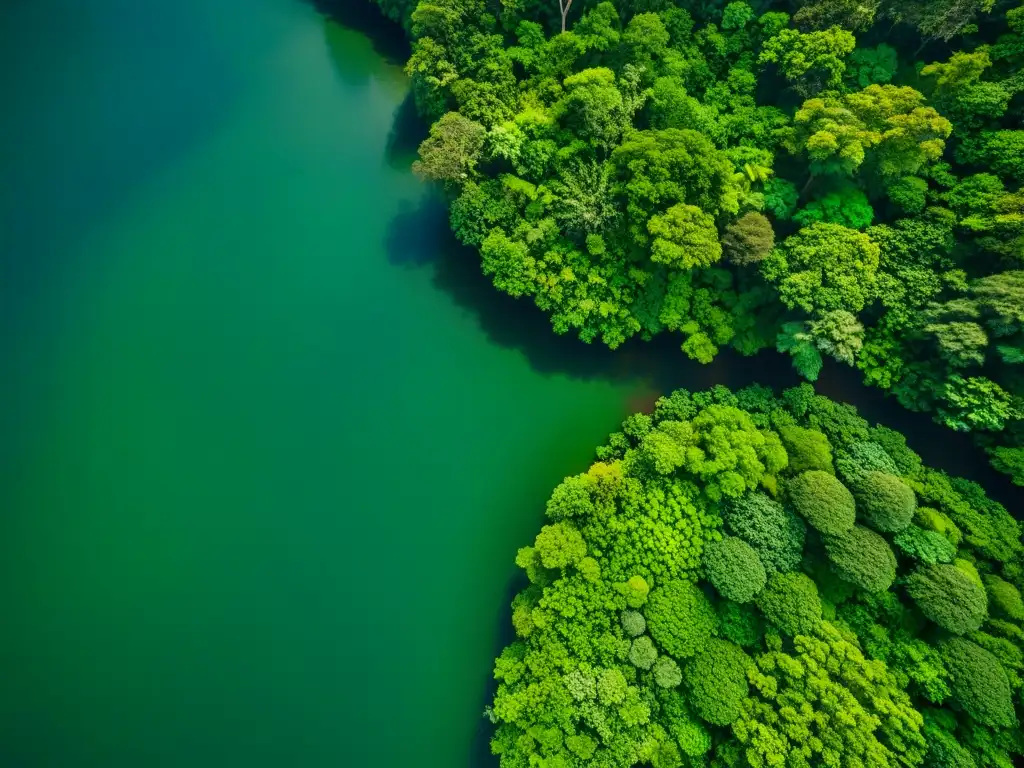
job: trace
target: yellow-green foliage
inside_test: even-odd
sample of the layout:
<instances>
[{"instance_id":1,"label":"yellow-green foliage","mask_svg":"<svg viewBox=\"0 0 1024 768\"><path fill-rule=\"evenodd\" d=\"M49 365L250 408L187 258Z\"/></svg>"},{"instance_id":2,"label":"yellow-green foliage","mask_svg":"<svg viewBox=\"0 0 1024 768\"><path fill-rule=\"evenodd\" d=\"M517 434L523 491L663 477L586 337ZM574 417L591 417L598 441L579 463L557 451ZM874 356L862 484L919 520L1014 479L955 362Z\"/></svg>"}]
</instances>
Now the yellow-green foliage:
<instances>
[{"instance_id":1,"label":"yellow-green foliage","mask_svg":"<svg viewBox=\"0 0 1024 768\"><path fill-rule=\"evenodd\" d=\"M549 524L516 558L532 582L511 605L516 639L495 662L497 689L489 715L498 726L491 745L503 768L686 768L700 766L719 768L955 768L1008 768L1012 755L1024 748L1017 728L1024 668L1024 609L1017 584L1024 562L1003 509L992 505L977 488L915 464L897 438L867 424L852 411L800 387L776 399L768 390L677 392L660 400L653 416L628 418L589 472L562 482L548 503ZM807 430L792 435L824 434L862 501L866 478L887 515L902 498L897 517L916 521L898 533L870 529L857 516L850 491L827 469L789 473L783 440L770 429L773 424ZM869 436L882 438L899 455L903 479L879 471L887 455ZM762 491L767 477L778 481L778 500ZM738 497L725 491L737 476ZM910 507L919 494L928 506ZM859 470L842 464L857 458ZM820 530L807 531L804 517Z\"/></svg>"},{"instance_id":2,"label":"yellow-green foliage","mask_svg":"<svg viewBox=\"0 0 1024 768\"><path fill-rule=\"evenodd\" d=\"M705 549L704 558L704 566L707 579L724 598L739 603L749 602L764 586L766 581L765 570L755 550L743 540L736 537L726 536L719 541L710 543Z\"/></svg>"},{"instance_id":3,"label":"yellow-green foliage","mask_svg":"<svg viewBox=\"0 0 1024 768\"><path fill-rule=\"evenodd\" d=\"M1013 585L996 576L989 576L984 579L984 583L989 599L989 603L994 613L1014 621L1024 621L1024 602L1021 597L1020 591Z\"/></svg>"},{"instance_id":4,"label":"yellow-green foliage","mask_svg":"<svg viewBox=\"0 0 1024 768\"><path fill-rule=\"evenodd\" d=\"M740 647L728 641L712 638L705 647L686 664L684 678L691 705L699 716L710 724L722 726L731 724L740 714L743 702L748 693L748 671L753 665L752 660Z\"/></svg>"},{"instance_id":5,"label":"yellow-green foliage","mask_svg":"<svg viewBox=\"0 0 1024 768\"><path fill-rule=\"evenodd\" d=\"M947 631L957 634L964 634L978 629L987 616L988 604L984 588L954 565L936 564L919 566L907 580L907 590L925 616Z\"/></svg>"},{"instance_id":6,"label":"yellow-green foliage","mask_svg":"<svg viewBox=\"0 0 1024 768\"><path fill-rule=\"evenodd\" d=\"M789 456L789 468L791 472L798 473L810 470L821 470L832 472L832 461L831 446L826 436L819 431L806 429L793 425L782 425L778 431Z\"/></svg>"},{"instance_id":7,"label":"yellow-green foliage","mask_svg":"<svg viewBox=\"0 0 1024 768\"><path fill-rule=\"evenodd\" d=\"M906 694L899 690L883 663L869 660L834 627L826 622L819 625L813 633L795 637L791 654L777 647L755 657L756 670L749 675L754 693L733 725L733 733L745 749L744 759L730 764L769 766L859 765L868 768L890 768L897 765L915 765L921 762L926 750L922 715L915 710Z\"/></svg>"},{"instance_id":8,"label":"yellow-green foliage","mask_svg":"<svg viewBox=\"0 0 1024 768\"><path fill-rule=\"evenodd\" d=\"M825 538L825 548L832 567L838 576L854 585L869 592L880 592L889 589L896 577L896 558L888 544L882 536L862 526L855 526L851 530L838 536Z\"/></svg>"},{"instance_id":9,"label":"yellow-green foliage","mask_svg":"<svg viewBox=\"0 0 1024 768\"><path fill-rule=\"evenodd\" d=\"M897 533L907 527L912 521L916 505L916 498L913 490L897 476L879 471L869 471L857 479L853 487L857 503L857 512L865 524L882 533Z\"/></svg>"},{"instance_id":10,"label":"yellow-green foliage","mask_svg":"<svg viewBox=\"0 0 1024 768\"><path fill-rule=\"evenodd\" d=\"M821 534L828 535L840 535L852 529L856 516L854 498L848 489L830 473L819 470L811 470L798 475L788 482L787 487L790 500L796 512Z\"/></svg>"},{"instance_id":11,"label":"yellow-green foliage","mask_svg":"<svg viewBox=\"0 0 1024 768\"><path fill-rule=\"evenodd\" d=\"M659 646L676 659L685 659L700 651L716 629L717 618L712 604L700 589L685 581L670 581L653 590L645 612L649 631Z\"/></svg>"}]
</instances>

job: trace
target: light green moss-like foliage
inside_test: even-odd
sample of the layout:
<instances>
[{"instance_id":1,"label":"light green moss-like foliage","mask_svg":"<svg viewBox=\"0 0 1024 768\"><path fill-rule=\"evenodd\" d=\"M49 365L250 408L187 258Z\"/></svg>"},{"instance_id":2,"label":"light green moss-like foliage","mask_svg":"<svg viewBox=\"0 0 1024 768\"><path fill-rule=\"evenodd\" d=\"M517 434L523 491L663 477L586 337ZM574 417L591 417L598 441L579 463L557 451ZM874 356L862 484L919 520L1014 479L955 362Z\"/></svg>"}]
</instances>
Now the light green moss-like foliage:
<instances>
[{"instance_id":1,"label":"light green moss-like foliage","mask_svg":"<svg viewBox=\"0 0 1024 768\"><path fill-rule=\"evenodd\" d=\"M954 560L957 550L955 546L943 535L933 530L926 530L916 525L911 525L896 535L893 540L894 544L904 555L925 564L950 563Z\"/></svg>"},{"instance_id":2,"label":"light green moss-like foliage","mask_svg":"<svg viewBox=\"0 0 1024 768\"><path fill-rule=\"evenodd\" d=\"M980 575L975 565L969 560L961 558L955 558L952 565L960 571L973 583L980 587L984 586Z\"/></svg>"},{"instance_id":3,"label":"light green moss-like foliage","mask_svg":"<svg viewBox=\"0 0 1024 768\"><path fill-rule=\"evenodd\" d=\"M628 607L635 609L639 609L646 603L650 589L648 583L642 576L634 575L629 578L624 584L619 585L620 591L624 594Z\"/></svg>"},{"instance_id":4,"label":"light green moss-like foliage","mask_svg":"<svg viewBox=\"0 0 1024 768\"><path fill-rule=\"evenodd\" d=\"M908 448L906 437L900 433L887 427L879 425L870 430L869 439L883 449L888 457L894 462L897 470L892 473L904 476L915 475L920 471L922 464L920 456Z\"/></svg>"},{"instance_id":5,"label":"light green moss-like foliage","mask_svg":"<svg viewBox=\"0 0 1024 768\"><path fill-rule=\"evenodd\" d=\"M854 490L857 503L857 511L865 524L883 533L896 533L906 528L912 522L916 505L916 498L912 489L897 476L883 472L869 471L859 478L854 486Z\"/></svg>"},{"instance_id":6,"label":"light green moss-like foliage","mask_svg":"<svg viewBox=\"0 0 1024 768\"><path fill-rule=\"evenodd\" d=\"M825 538L825 548L834 571L844 580L869 592L881 592L889 589L896 577L896 558L885 539L873 531L862 526L855 526L851 530L838 536Z\"/></svg>"},{"instance_id":7,"label":"light green moss-like foliage","mask_svg":"<svg viewBox=\"0 0 1024 768\"><path fill-rule=\"evenodd\" d=\"M673 688L679 685L682 680L682 673L677 663L671 657L663 656L657 659L653 666L652 672L657 685L662 688Z\"/></svg>"},{"instance_id":8,"label":"light green moss-like foliage","mask_svg":"<svg viewBox=\"0 0 1024 768\"><path fill-rule=\"evenodd\" d=\"M880 453L867 445L879 437L898 450L899 441L867 426L854 412L801 387L776 398L769 390L678 392L660 400L653 417L628 419L615 442L588 472L562 484L548 507L556 527L516 556L532 582L511 604L517 638L494 662L497 691L489 714L497 725L492 744L503 768L573 768L796 767L921 768L936 766L1007 768L1016 747L1024 648L1018 581L1024 573L1024 551L1013 538L1017 526L977 488L901 458L905 481L928 506L914 512L914 524L891 536L860 523L834 536L807 531L803 519L767 494L775 492L788 505L794 481L818 470L793 475L763 473L762 488L731 499L721 492L726 474L745 475L725 457L758 433L790 425L826 434L837 457ZM718 476L705 476L691 467L709 471L709 456L689 457L690 442L674 471L663 475L653 469L644 443L653 433L687 435L685 424L704 423L701 446L717 442ZM754 592L763 577L766 583L747 604L733 601ZM986 588L994 617L985 620ZM966 647L948 639L960 632Z\"/></svg>"},{"instance_id":9,"label":"light green moss-like foliage","mask_svg":"<svg viewBox=\"0 0 1024 768\"><path fill-rule=\"evenodd\" d=\"M806 527L803 521L776 501L762 493L754 492L734 501L726 506L724 517L726 526L733 534L747 542L754 548L767 572L787 572L796 569L802 556L806 532Z\"/></svg>"},{"instance_id":10,"label":"light green moss-like foliage","mask_svg":"<svg viewBox=\"0 0 1024 768\"><path fill-rule=\"evenodd\" d=\"M954 565L937 564L919 566L907 580L907 590L926 617L944 629L955 634L965 634L979 628L987 615L988 607L984 588Z\"/></svg>"},{"instance_id":11,"label":"light green moss-like foliage","mask_svg":"<svg viewBox=\"0 0 1024 768\"><path fill-rule=\"evenodd\" d=\"M918 507L914 514L914 523L921 528L938 533L944 537L956 548L962 542L962 535L959 529L948 516L938 510L927 507Z\"/></svg>"},{"instance_id":12,"label":"light green moss-like foliage","mask_svg":"<svg viewBox=\"0 0 1024 768\"><path fill-rule=\"evenodd\" d=\"M764 590L758 595L756 602L765 617L786 634L793 635L813 633L822 620L822 608L816 585L808 576L802 573L779 573L770 577Z\"/></svg>"},{"instance_id":13,"label":"light green moss-like foliage","mask_svg":"<svg viewBox=\"0 0 1024 768\"><path fill-rule=\"evenodd\" d=\"M859 441L852 444L838 456L836 463L839 474L847 484L854 484L868 472L873 471L879 471L891 474L898 474L897 466L881 444L870 441Z\"/></svg>"},{"instance_id":14,"label":"light green moss-like foliage","mask_svg":"<svg viewBox=\"0 0 1024 768\"><path fill-rule=\"evenodd\" d=\"M818 470L832 472L832 456L830 443L824 434L816 430L805 429L794 425L784 425L777 430L789 456L788 469L795 474L811 470Z\"/></svg>"},{"instance_id":15,"label":"light green moss-like foliage","mask_svg":"<svg viewBox=\"0 0 1024 768\"><path fill-rule=\"evenodd\" d=\"M580 561L586 554L586 545L581 534L573 526L563 523L557 523L544 526L536 539L534 547L542 563L545 568L563 568L574 565Z\"/></svg>"},{"instance_id":16,"label":"light green moss-like foliage","mask_svg":"<svg viewBox=\"0 0 1024 768\"><path fill-rule=\"evenodd\" d=\"M733 764L771 766L859 765L877 767L920 764L927 748L922 732L923 719L886 670L885 665L865 659L860 650L826 622L812 634L795 637L791 654L775 648L756 657L757 670L750 674L751 696L731 730L744 748L747 761Z\"/></svg>"},{"instance_id":17,"label":"light green moss-like foliage","mask_svg":"<svg viewBox=\"0 0 1024 768\"><path fill-rule=\"evenodd\" d=\"M856 517L856 510L853 496L847 488L831 474L818 470L812 470L801 474L790 480L787 486L790 500L796 512L819 532L825 535L839 535L848 531L853 527Z\"/></svg>"},{"instance_id":18,"label":"light green moss-like foliage","mask_svg":"<svg viewBox=\"0 0 1024 768\"><path fill-rule=\"evenodd\" d=\"M738 646L725 640L711 639L702 651L695 656L686 664L684 676L692 707L702 719L714 725L724 726L730 724L739 716L742 704L748 693L747 670L753 666L752 659Z\"/></svg>"},{"instance_id":19,"label":"light green moss-like foliage","mask_svg":"<svg viewBox=\"0 0 1024 768\"><path fill-rule=\"evenodd\" d=\"M657 658L658 654L653 642L648 636L644 635L633 640L629 653L629 659L632 664L642 670L649 670L654 664Z\"/></svg>"},{"instance_id":20,"label":"light green moss-like foliage","mask_svg":"<svg viewBox=\"0 0 1024 768\"><path fill-rule=\"evenodd\" d=\"M994 655L972 642L962 638L952 638L941 645L942 655L952 677L954 699L974 718L987 726L1008 727L1013 725L1016 719L1013 707L1009 682L1006 672Z\"/></svg>"},{"instance_id":21,"label":"light green moss-like foliage","mask_svg":"<svg viewBox=\"0 0 1024 768\"><path fill-rule=\"evenodd\" d=\"M660 649L679 660L687 658L698 652L712 635L716 628L717 618L711 603L702 591L689 582L681 581L671 581L653 590L644 612L650 632Z\"/></svg>"},{"instance_id":22,"label":"light green moss-like foliage","mask_svg":"<svg viewBox=\"0 0 1024 768\"><path fill-rule=\"evenodd\" d=\"M623 612L621 619L621 623L624 631L629 637L638 637L644 634L646 630L646 621L641 612L634 610L628 610Z\"/></svg>"},{"instance_id":23,"label":"light green moss-like foliage","mask_svg":"<svg viewBox=\"0 0 1024 768\"><path fill-rule=\"evenodd\" d=\"M764 587L766 580L765 570L755 550L748 544L737 537L727 536L717 542L713 542L705 548L704 559L704 567L708 580L723 597L738 603L748 602Z\"/></svg>"},{"instance_id":24,"label":"light green moss-like foliage","mask_svg":"<svg viewBox=\"0 0 1024 768\"><path fill-rule=\"evenodd\" d=\"M984 577L983 581L989 600L989 604L994 614L1015 621L1024 621L1024 601L1019 590L1012 584L994 575Z\"/></svg>"}]
</instances>

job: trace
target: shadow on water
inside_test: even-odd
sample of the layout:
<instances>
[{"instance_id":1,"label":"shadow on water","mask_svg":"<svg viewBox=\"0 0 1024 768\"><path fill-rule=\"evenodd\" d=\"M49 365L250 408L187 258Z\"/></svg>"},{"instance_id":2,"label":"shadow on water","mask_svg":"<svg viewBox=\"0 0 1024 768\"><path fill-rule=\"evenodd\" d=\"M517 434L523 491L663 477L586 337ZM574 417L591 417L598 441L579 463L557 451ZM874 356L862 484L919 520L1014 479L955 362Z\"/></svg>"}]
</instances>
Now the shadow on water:
<instances>
[{"instance_id":1,"label":"shadow on water","mask_svg":"<svg viewBox=\"0 0 1024 768\"><path fill-rule=\"evenodd\" d=\"M337 75L341 81L353 85L368 84L377 71L376 62L366 62L360 69L359 56L353 56L351 32L359 33L369 43L374 54L394 66L403 67L411 52L407 41L401 28L386 18L367 0L309 0L316 11L332 23L324 25L324 39L328 54ZM394 113L387 140L385 158L390 167L397 170L407 170L416 158L418 147L428 134L428 127L419 116L411 90L407 90L405 97Z\"/></svg>"},{"instance_id":2,"label":"shadow on water","mask_svg":"<svg viewBox=\"0 0 1024 768\"><path fill-rule=\"evenodd\" d=\"M494 725L483 715L484 709L492 704L497 688L497 682L488 668L486 676L483 694L480 705L481 716L475 729L469 755L469 768L493 768L498 765L498 760L490 751L490 741L494 734ZM517 569L507 581L497 615L494 620L499 628L492 654L495 658L501 654L502 650L517 639L512 624L510 606L514 597L527 587L529 583L523 571Z\"/></svg>"},{"instance_id":3,"label":"shadow on water","mask_svg":"<svg viewBox=\"0 0 1024 768\"><path fill-rule=\"evenodd\" d=\"M554 334L547 317L528 300L518 300L496 290L481 271L478 252L459 244L449 229L446 202L436 191L428 191L418 203L404 203L390 224L385 243L388 261L395 267L433 270L432 284L475 319L490 343L520 352L538 374L633 385L626 411L651 411L658 396L678 388L701 390L720 384L733 390L758 383L778 391L801 383L787 357L769 350L749 358L725 349L710 366L691 361L679 349L680 338L663 335L647 343L635 337L613 352L599 343L585 344L574 336ZM861 384L858 372L828 360L814 389L835 400L852 404L872 424L880 423L906 434L909 446L929 465L981 483L992 498L1001 502L1019 519L1024 508L1024 491L990 466L985 455L967 434L955 433L931 421L927 414L909 412L880 390ZM376 51L391 63L402 64L409 53L401 30L367 4L333 0L311 0L318 10L333 21L370 37ZM386 148L386 161L393 168L407 168L427 131L410 96L406 97L396 111ZM508 581L497 619L499 629L494 656L515 639L508 605L527 582L518 570ZM468 761L471 768L493 768L498 762L489 749L494 727L482 716L475 730ZM491 704L497 685L488 674L479 710Z\"/></svg>"},{"instance_id":4,"label":"shadow on water","mask_svg":"<svg viewBox=\"0 0 1024 768\"><path fill-rule=\"evenodd\" d=\"M411 90L409 91L395 112L392 127L389 132L386 147L386 160L391 168L406 171L417 157L417 150L429 133L429 128L419 116Z\"/></svg>"},{"instance_id":5,"label":"shadow on water","mask_svg":"<svg viewBox=\"0 0 1024 768\"><path fill-rule=\"evenodd\" d=\"M572 335L555 334L546 316L527 299L515 299L494 289L488 277L482 274L477 252L458 243L448 228L446 204L439 194L427 193L417 205L408 204L391 220L385 247L391 265L408 268L433 268L433 284L473 317L492 344L519 351L538 374L634 385L628 410L650 410L657 396L679 388L699 390L720 384L734 390L757 383L779 390L801 383L788 358L768 349L751 358L726 349L709 366L690 360L679 350L680 338L666 333L648 342L635 337L614 351L599 343L585 344ZM967 434L955 433L933 422L927 414L910 412L880 390L861 384L858 372L829 360L814 388L831 399L852 404L871 424L880 423L907 434L909 444L927 464L981 483L991 495L1016 514L1024 507L1024 490L990 467L985 455Z\"/></svg>"},{"instance_id":6,"label":"shadow on water","mask_svg":"<svg viewBox=\"0 0 1024 768\"><path fill-rule=\"evenodd\" d=\"M650 410L659 395L681 387L697 390L720 384L735 390L758 382L777 391L801 383L787 357L768 350L749 358L725 349L710 366L687 359L679 349L679 338L662 335L647 343L635 337L613 352L599 343L585 344L573 336L555 334L546 316L527 300L518 300L495 290L481 271L477 252L458 243L448 227L446 202L435 192L428 192L417 205L404 204L388 229L386 248L390 264L410 268L434 267L433 284L474 317L491 343L521 352L536 373L635 384L628 410ZM908 435L908 444L930 465L981 483L991 495L1020 518L1024 509L1024 490L993 469L969 435L951 431L933 422L927 414L910 412L880 390L861 384L858 372L828 360L815 387L820 394L854 405L870 423L881 423ZM370 39L375 52L389 62L401 66L411 52L402 28L384 17L373 3L349 0L308 0L323 16ZM394 168L407 168L428 130L418 115L410 93L396 110L386 149L386 161ZM331 51L335 59L345 52Z\"/></svg>"},{"instance_id":7,"label":"shadow on water","mask_svg":"<svg viewBox=\"0 0 1024 768\"><path fill-rule=\"evenodd\" d=\"M401 27L383 16L374 3L369 0L308 0L318 13L343 27L359 33L369 40L375 52L388 63L397 66L404 66L411 53L411 47Z\"/></svg>"}]
</instances>

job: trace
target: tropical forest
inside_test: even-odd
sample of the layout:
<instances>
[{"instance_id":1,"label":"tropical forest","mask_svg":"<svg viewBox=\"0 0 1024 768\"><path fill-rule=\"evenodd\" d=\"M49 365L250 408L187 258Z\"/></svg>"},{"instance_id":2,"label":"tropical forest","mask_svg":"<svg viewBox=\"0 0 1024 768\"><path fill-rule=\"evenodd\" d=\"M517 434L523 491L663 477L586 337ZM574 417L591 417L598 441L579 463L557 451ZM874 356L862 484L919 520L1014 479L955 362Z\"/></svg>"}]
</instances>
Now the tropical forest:
<instances>
[{"instance_id":1,"label":"tropical forest","mask_svg":"<svg viewBox=\"0 0 1024 768\"><path fill-rule=\"evenodd\" d=\"M445 192L454 236L474 250L494 289L537 305L555 332L614 349L633 337L673 336L681 356L709 365L727 346L747 357L772 349L813 383L829 358L911 411L923 412L951 431L970 433L997 470L1024 481L1024 155L1024 6L988 0L829 0L757 1L377 0L413 41L407 67L418 112L431 126L412 169ZM514 635L494 663L496 690L484 716L496 727L490 746L503 768L738 766L763 767L1009 766L1024 750L1019 714L1024 715L1024 553L1020 524L978 484L926 466L900 434L803 385L777 394L761 386L664 393L651 412L631 414L596 452L596 463L553 489L539 534L515 556L528 581L511 603Z\"/></svg>"},{"instance_id":2,"label":"tropical forest","mask_svg":"<svg viewBox=\"0 0 1024 768\"><path fill-rule=\"evenodd\" d=\"M0 768L1013 768L1024 765L1024 5L1021 0L178 0L0 1L0 401L0 659Z\"/></svg>"}]
</instances>

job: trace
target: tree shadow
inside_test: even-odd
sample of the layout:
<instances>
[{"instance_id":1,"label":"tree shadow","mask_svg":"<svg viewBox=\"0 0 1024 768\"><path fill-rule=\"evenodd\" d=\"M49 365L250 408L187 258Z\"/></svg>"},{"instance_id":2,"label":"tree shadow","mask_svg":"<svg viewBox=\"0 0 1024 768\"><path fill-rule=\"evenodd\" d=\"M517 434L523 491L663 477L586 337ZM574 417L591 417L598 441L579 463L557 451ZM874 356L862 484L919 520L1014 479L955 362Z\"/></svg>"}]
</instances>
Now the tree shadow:
<instances>
[{"instance_id":1,"label":"tree shadow","mask_svg":"<svg viewBox=\"0 0 1024 768\"><path fill-rule=\"evenodd\" d=\"M510 606L514 597L527 587L529 583L523 572L517 568L507 581L498 616L498 629L492 654L495 659L500 655L504 648L516 641L516 636L512 623ZM498 765L498 758L491 753L490 742L494 734L495 726L485 717L481 716L474 732L469 755L469 768L493 768ZM497 690L497 683L492 674L487 674L480 709L481 715L487 707L491 705Z\"/></svg>"},{"instance_id":2,"label":"tree shadow","mask_svg":"<svg viewBox=\"0 0 1024 768\"><path fill-rule=\"evenodd\" d=\"M398 170L407 170L417 157L418 148L429 133L429 127L419 114L411 91L410 90L394 113L392 126L387 137L385 156L386 161L391 168Z\"/></svg>"},{"instance_id":3,"label":"tree shadow","mask_svg":"<svg viewBox=\"0 0 1024 768\"><path fill-rule=\"evenodd\" d=\"M404 66L411 54L411 47L403 29L383 15L375 4L369 0L307 0L320 15L341 26L361 34L369 40L375 53L391 65Z\"/></svg>"},{"instance_id":4,"label":"tree shadow","mask_svg":"<svg viewBox=\"0 0 1024 768\"><path fill-rule=\"evenodd\" d=\"M686 357L680 349L680 336L664 333L647 342L635 337L613 351L599 342L588 344L571 335L556 334L545 314L526 298L516 299L495 289L488 277L482 273L478 251L460 244L449 229L446 200L435 190L428 190L417 204L406 203L388 226L385 247L389 263L400 268L432 268L432 284L473 318L490 343L520 352L539 375L633 385L629 410L650 410L657 397L679 388L701 390L720 384L734 390L758 383L778 392L801 383L787 356L767 349L749 358L724 348L712 364L701 364ZM954 432L932 421L928 414L908 411L884 391L862 384L859 372L829 359L815 385L816 391L837 401L853 404L870 423L886 425L907 435L909 446L930 466L980 482L993 498L1011 510L1024 509L1024 489L1013 485L1006 476L995 471L969 434Z\"/></svg>"}]
</instances>

